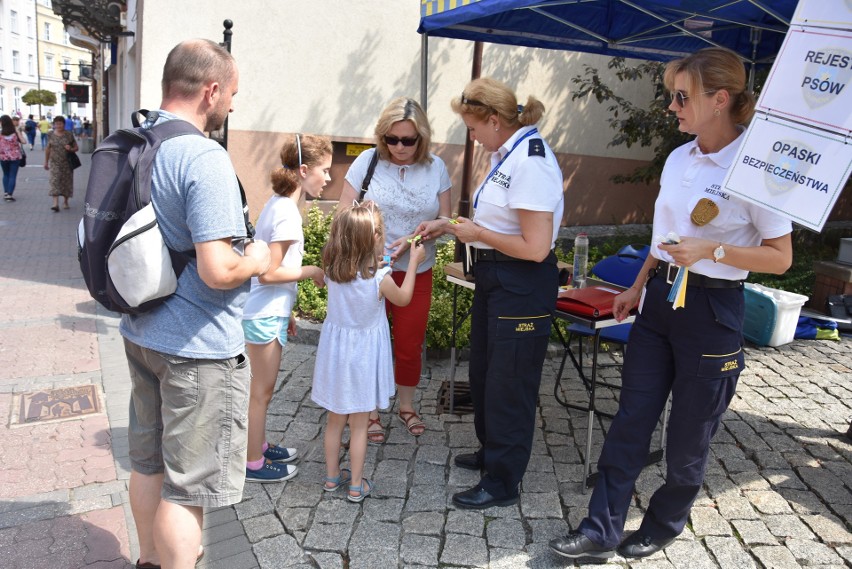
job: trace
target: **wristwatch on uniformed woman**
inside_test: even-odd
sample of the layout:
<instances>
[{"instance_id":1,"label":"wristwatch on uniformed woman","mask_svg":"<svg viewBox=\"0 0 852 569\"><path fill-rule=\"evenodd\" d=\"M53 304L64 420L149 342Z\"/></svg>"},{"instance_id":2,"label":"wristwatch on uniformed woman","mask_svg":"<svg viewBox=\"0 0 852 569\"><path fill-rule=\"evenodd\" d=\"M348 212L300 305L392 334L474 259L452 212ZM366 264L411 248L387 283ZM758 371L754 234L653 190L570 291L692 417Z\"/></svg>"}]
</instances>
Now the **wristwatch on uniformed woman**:
<instances>
[{"instance_id":1,"label":"wristwatch on uniformed woman","mask_svg":"<svg viewBox=\"0 0 852 569\"><path fill-rule=\"evenodd\" d=\"M713 253L714 263L716 263L725 257L726 253L722 243L720 242L718 247L714 249Z\"/></svg>"}]
</instances>

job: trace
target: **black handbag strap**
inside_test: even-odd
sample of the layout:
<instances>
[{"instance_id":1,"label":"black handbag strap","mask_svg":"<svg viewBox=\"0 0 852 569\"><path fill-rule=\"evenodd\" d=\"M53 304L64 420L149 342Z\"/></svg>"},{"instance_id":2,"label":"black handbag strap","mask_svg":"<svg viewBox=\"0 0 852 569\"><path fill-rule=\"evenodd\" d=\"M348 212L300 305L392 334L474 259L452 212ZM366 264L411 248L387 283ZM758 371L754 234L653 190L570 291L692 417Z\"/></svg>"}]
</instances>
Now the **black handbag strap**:
<instances>
[{"instance_id":1,"label":"black handbag strap","mask_svg":"<svg viewBox=\"0 0 852 569\"><path fill-rule=\"evenodd\" d=\"M361 190L358 200L359 202L363 200L365 195L368 190L369 185L373 176L378 160L378 150L375 148L374 153L369 165L364 179L362 183Z\"/></svg>"}]
</instances>

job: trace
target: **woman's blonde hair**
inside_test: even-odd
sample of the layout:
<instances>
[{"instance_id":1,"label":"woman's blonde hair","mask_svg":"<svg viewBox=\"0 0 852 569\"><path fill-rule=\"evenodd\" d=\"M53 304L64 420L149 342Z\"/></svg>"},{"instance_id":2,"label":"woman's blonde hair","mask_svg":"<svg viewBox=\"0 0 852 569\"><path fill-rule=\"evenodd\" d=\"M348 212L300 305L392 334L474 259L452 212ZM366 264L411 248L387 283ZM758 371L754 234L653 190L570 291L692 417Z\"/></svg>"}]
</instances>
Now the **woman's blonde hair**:
<instances>
[{"instance_id":1,"label":"woman's blonde hair","mask_svg":"<svg viewBox=\"0 0 852 569\"><path fill-rule=\"evenodd\" d=\"M431 133L431 127L425 112L415 100L407 97L400 97L391 101L382 112L379 118L374 131L379 157L385 160L390 160L390 152L384 138L396 122L407 121L411 122L419 136L417 150L414 156L414 163L432 163L432 157L430 153Z\"/></svg>"},{"instance_id":2,"label":"woman's blonde hair","mask_svg":"<svg viewBox=\"0 0 852 569\"><path fill-rule=\"evenodd\" d=\"M270 173L270 178L273 191L277 194L284 197L291 195L300 186L302 179L299 173L301 165L305 165L310 168L320 165L326 157L331 156L333 151L329 137L307 134L296 134L292 139L283 144L279 154L281 165Z\"/></svg>"},{"instance_id":3,"label":"woman's blonde hair","mask_svg":"<svg viewBox=\"0 0 852 569\"><path fill-rule=\"evenodd\" d=\"M332 222L328 241L322 252L323 267L326 274L333 282L346 283L354 280L360 272L363 279L376 274L377 266L376 243L384 241L384 227L381 212L373 202L369 201L364 203L348 206L338 205L338 211Z\"/></svg>"},{"instance_id":4,"label":"woman's blonde hair","mask_svg":"<svg viewBox=\"0 0 852 569\"><path fill-rule=\"evenodd\" d=\"M471 115L482 122L492 115L497 115L498 119L502 125L512 128L536 124L541 118L545 110L544 104L534 97L529 96L524 106L519 106L515 94L506 84L491 78L483 77L471 81L464 89L461 97L456 98L451 101L452 110L456 113L462 115Z\"/></svg>"},{"instance_id":5,"label":"woman's blonde hair","mask_svg":"<svg viewBox=\"0 0 852 569\"><path fill-rule=\"evenodd\" d=\"M689 101L700 108L705 100L695 94L706 92L713 93L725 89L730 95L729 113L735 124L747 124L753 115L755 106L754 94L746 90L746 72L743 62L737 54L729 49L718 47L710 47L698 51L686 57L669 62L665 69L663 80L666 90L674 91L675 76L684 72L687 83L690 97Z\"/></svg>"}]
</instances>

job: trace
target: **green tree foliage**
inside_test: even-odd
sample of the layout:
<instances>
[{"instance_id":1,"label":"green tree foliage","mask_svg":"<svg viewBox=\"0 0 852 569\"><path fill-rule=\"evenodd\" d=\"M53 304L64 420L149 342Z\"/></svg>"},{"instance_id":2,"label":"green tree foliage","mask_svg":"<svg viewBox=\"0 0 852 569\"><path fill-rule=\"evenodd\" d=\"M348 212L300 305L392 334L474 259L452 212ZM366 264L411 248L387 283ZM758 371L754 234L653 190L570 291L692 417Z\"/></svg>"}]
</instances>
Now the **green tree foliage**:
<instances>
[{"instance_id":1,"label":"green tree foliage","mask_svg":"<svg viewBox=\"0 0 852 569\"><path fill-rule=\"evenodd\" d=\"M650 102L638 106L615 91L630 91L619 87L614 88L604 83L597 68L584 64L584 72L571 79L575 87L571 100L584 99L590 95L600 104L608 103L607 110L613 115L607 121L616 134L608 146L625 145L629 148L636 144L645 147L654 146L654 158L646 165L638 167L629 175L613 175L612 180L617 183L651 183L659 178L666 159L672 150L689 140L691 136L678 131L676 122L667 108L668 102L662 78L665 63L643 61L634 66L628 65L624 58L617 57L610 60L607 67L614 72L619 82L650 81L654 86L654 96Z\"/></svg>"},{"instance_id":2,"label":"green tree foliage","mask_svg":"<svg viewBox=\"0 0 852 569\"><path fill-rule=\"evenodd\" d=\"M56 95L52 91L46 90L31 89L21 97L23 103L31 106L35 105L54 106L57 102Z\"/></svg>"},{"instance_id":3,"label":"green tree foliage","mask_svg":"<svg viewBox=\"0 0 852 569\"><path fill-rule=\"evenodd\" d=\"M318 206L314 205L305 215L304 232L305 244L304 248L303 265L322 266L322 249L329 237L332 214L325 215ZM309 279L299 282L297 308L300 316L316 321L323 321L326 315L327 303L327 292L325 288L319 288Z\"/></svg>"}]
</instances>

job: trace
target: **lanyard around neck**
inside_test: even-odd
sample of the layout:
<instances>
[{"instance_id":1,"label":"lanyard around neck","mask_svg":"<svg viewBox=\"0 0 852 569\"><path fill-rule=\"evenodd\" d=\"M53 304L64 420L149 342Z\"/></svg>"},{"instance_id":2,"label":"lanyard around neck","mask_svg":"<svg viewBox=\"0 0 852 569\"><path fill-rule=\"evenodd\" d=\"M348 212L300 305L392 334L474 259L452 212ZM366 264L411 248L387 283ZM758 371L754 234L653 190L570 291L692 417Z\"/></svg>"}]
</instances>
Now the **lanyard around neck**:
<instances>
[{"instance_id":1,"label":"lanyard around neck","mask_svg":"<svg viewBox=\"0 0 852 569\"><path fill-rule=\"evenodd\" d=\"M532 135L538 133L537 128L532 129L518 138L511 148L500 160L493 168L477 190L474 200L474 211L477 207L479 198L486 184L514 150L518 147L521 142Z\"/></svg>"}]
</instances>

